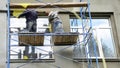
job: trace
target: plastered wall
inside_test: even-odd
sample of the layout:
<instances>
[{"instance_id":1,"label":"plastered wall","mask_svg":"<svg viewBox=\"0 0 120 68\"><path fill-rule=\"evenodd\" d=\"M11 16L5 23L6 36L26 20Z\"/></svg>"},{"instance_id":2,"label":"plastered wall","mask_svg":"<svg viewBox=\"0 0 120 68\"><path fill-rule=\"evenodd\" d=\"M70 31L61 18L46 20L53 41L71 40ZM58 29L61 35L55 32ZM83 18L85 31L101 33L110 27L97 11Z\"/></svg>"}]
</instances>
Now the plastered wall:
<instances>
[{"instance_id":1,"label":"plastered wall","mask_svg":"<svg viewBox=\"0 0 120 68\"><path fill-rule=\"evenodd\" d=\"M7 16L6 12L4 12L6 9L6 4L7 6L6 0L2 0L1 2L0 0L0 47L1 45L0 50L0 68L5 68L6 66L6 52L7 38Z\"/></svg>"},{"instance_id":2,"label":"plastered wall","mask_svg":"<svg viewBox=\"0 0 120 68\"><path fill-rule=\"evenodd\" d=\"M6 13L0 13L0 42L1 40L0 44L1 48L0 46L0 56L1 60L0 61L0 68L5 68L5 66L6 60L5 62L6 58L6 49L7 41L6 43L7 39L6 40L7 36L7 25L6 21L7 23L6 19L7 21L6 16L7 16Z\"/></svg>"}]
</instances>

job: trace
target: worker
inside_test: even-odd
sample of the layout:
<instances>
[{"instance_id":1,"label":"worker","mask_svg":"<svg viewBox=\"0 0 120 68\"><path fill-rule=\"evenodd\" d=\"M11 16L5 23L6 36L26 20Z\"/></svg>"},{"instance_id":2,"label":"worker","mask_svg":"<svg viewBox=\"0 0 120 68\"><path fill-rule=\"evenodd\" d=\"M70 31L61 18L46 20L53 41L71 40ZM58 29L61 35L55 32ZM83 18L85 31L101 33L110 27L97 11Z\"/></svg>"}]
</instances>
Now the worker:
<instances>
[{"instance_id":1,"label":"worker","mask_svg":"<svg viewBox=\"0 0 120 68\"><path fill-rule=\"evenodd\" d=\"M36 32L37 30L37 24L38 12L32 9L26 9L23 13L18 16L18 18L25 17L26 19L26 28L25 29L29 32ZM25 54L28 59L29 55L29 44L25 46L24 54ZM31 51L32 49L31 54L33 54L35 53L35 47L33 46L31 46Z\"/></svg>"},{"instance_id":2,"label":"worker","mask_svg":"<svg viewBox=\"0 0 120 68\"><path fill-rule=\"evenodd\" d=\"M38 12L34 10L30 9L26 9L23 13L18 16L18 18L23 17L27 18L26 19L26 29L30 32L36 32L37 30L37 22L36 24L38 16Z\"/></svg>"},{"instance_id":3,"label":"worker","mask_svg":"<svg viewBox=\"0 0 120 68\"><path fill-rule=\"evenodd\" d=\"M59 33L64 32L64 31L61 19L60 18L58 15L58 11L51 11L48 15L49 24L50 24L52 28L51 28L53 33Z\"/></svg>"}]
</instances>

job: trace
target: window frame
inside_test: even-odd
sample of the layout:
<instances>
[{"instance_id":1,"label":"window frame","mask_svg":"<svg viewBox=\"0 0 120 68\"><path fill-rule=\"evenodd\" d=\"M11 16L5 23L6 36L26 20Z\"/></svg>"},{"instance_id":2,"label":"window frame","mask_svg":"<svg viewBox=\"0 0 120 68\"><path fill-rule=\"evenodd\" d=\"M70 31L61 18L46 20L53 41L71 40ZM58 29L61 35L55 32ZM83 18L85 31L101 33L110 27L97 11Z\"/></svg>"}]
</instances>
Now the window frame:
<instances>
[{"instance_id":1,"label":"window frame","mask_svg":"<svg viewBox=\"0 0 120 68\"><path fill-rule=\"evenodd\" d=\"M119 51L118 47L119 47L118 43L118 39L117 35L118 37L116 30L115 23L114 16L112 12L107 12L109 13L105 12L104 13L102 12L91 12L92 19L108 19L109 21L110 27L104 29L111 29L111 36L113 40L114 44L113 42L114 47L113 45L115 52L114 50L116 58L115 56L114 58L112 57L107 58L109 57L104 58L109 60L107 61L111 61L108 59L113 59L114 62L114 59L118 59L119 55ZM70 19L73 18L74 18L76 17L72 14L70 14ZM79 28L77 29L83 29L79 27L70 27L70 29L73 28L77 28L75 29ZM102 59L102 57L98 57L98 59ZM88 14L89 13L86 13L86 17ZM83 59L85 58L81 58L79 59ZM94 59L96 58L91 58ZM78 12L78 14L79 14L79 13ZM94 29L94 28L93 27L93 29ZM100 27L100 29L101 29L101 28ZM114 31L113 32L113 30L114 30ZM78 59L77 58L77 60L78 60Z\"/></svg>"}]
</instances>

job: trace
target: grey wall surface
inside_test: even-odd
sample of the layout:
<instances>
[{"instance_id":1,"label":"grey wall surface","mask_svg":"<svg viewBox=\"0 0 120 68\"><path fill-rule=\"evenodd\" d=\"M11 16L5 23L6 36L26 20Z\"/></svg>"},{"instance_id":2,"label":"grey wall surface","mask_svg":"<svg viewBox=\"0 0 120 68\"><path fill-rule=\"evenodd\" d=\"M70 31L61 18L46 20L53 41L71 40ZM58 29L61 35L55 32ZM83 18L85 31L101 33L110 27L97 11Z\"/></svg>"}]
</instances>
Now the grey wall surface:
<instances>
[{"instance_id":1,"label":"grey wall surface","mask_svg":"<svg viewBox=\"0 0 120 68\"><path fill-rule=\"evenodd\" d=\"M6 10L7 2L7 0L1 0L0 3L0 10Z\"/></svg>"},{"instance_id":2,"label":"grey wall surface","mask_svg":"<svg viewBox=\"0 0 120 68\"><path fill-rule=\"evenodd\" d=\"M114 31L117 31L114 33L116 33L115 35L118 40L116 41L118 41L118 45L119 45L117 49L117 53L120 53L119 48L120 50L119 46L120 48L120 36L119 31L120 33L120 26L119 28L120 22L119 24L120 20L120 9L119 4L120 6L120 0L91 0L91 12L113 12L113 16L115 25L115 27ZM55 66L54 65L60 66L62 68L87 68L87 64L82 62L78 63L74 62L70 60L68 60L64 58L57 56L55 56L55 58L56 62L54 63L48 64L50 63L33 63L26 65L23 67L20 68L58 68ZM0 46L1 46L0 49L0 68L5 68L6 66L6 46L8 45L7 42L7 17L6 12L2 12L0 11L0 43L1 41ZM119 68L120 66L120 62L107 62L108 68ZM63 56L71 58L72 57L68 57L71 56L72 52L70 48L70 51L68 48L68 50L61 52L58 53L62 55L63 55ZM6 9L6 0L1 0L0 3L0 10L7 10ZM31 2L37 2L33 0L11 0L11 2L23 2L25 1L33 3ZM15 68L19 65L22 65L19 63L20 64L15 63L11 63L11 68ZM65 17L66 21L64 22L68 22L67 18L70 18L67 16L64 17L63 15L63 20ZM103 68L102 64L103 66L102 62L98 63L100 64L100 68ZM60 48L62 47L57 48L59 47L54 47L54 50L58 50ZM73 1L71 0L62 0L65 1ZM43 0L46 1L50 1L48 0ZM50 64L54 64L53 66ZM68 26L67 23L66 25ZM67 27L66 29L68 29ZM119 57L119 54L118 55Z\"/></svg>"},{"instance_id":3,"label":"grey wall surface","mask_svg":"<svg viewBox=\"0 0 120 68\"><path fill-rule=\"evenodd\" d=\"M0 50L0 68L5 68L6 66L6 49L7 41L6 43L7 39L7 16L6 12L4 12L7 8L6 7L7 3L6 0L1 0L0 3L0 47L1 45Z\"/></svg>"},{"instance_id":4,"label":"grey wall surface","mask_svg":"<svg viewBox=\"0 0 120 68\"><path fill-rule=\"evenodd\" d=\"M7 36L7 29L6 31L7 27L7 24L6 13L0 13L0 42L1 40L0 47L1 45L0 50L0 59L1 57L0 64L0 68L5 68L6 60L6 47L7 43L6 45L7 38L6 40Z\"/></svg>"}]
</instances>

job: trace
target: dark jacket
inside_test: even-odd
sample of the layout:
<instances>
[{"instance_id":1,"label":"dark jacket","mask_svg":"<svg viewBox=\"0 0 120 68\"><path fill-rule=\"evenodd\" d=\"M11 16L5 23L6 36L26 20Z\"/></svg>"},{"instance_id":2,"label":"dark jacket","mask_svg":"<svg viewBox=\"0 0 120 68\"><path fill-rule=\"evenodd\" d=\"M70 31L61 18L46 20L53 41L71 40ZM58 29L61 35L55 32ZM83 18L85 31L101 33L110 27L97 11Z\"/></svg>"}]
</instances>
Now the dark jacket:
<instances>
[{"instance_id":1,"label":"dark jacket","mask_svg":"<svg viewBox=\"0 0 120 68\"><path fill-rule=\"evenodd\" d=\"M18 18L25 16L27 22L32 21L36 21L37 17L38 19L38 15L37 11L31 9L27 9L27 10L23 12L23 13L18 16Z\"/></svg>"},{"instance_id":2,"label":"dark jacket","mask_svg":"<svg viewBox=\"0 0 120 68\"><path fill-rule=\"evenodd\" d=\"M37 21L38 15L37 11L31 9L27 9L27 10L23 12L23 13L18 16L18 18L25 16L26 20L26 29L30 32L36 32L37 30Z\"/></svg>"}]
</instances>

